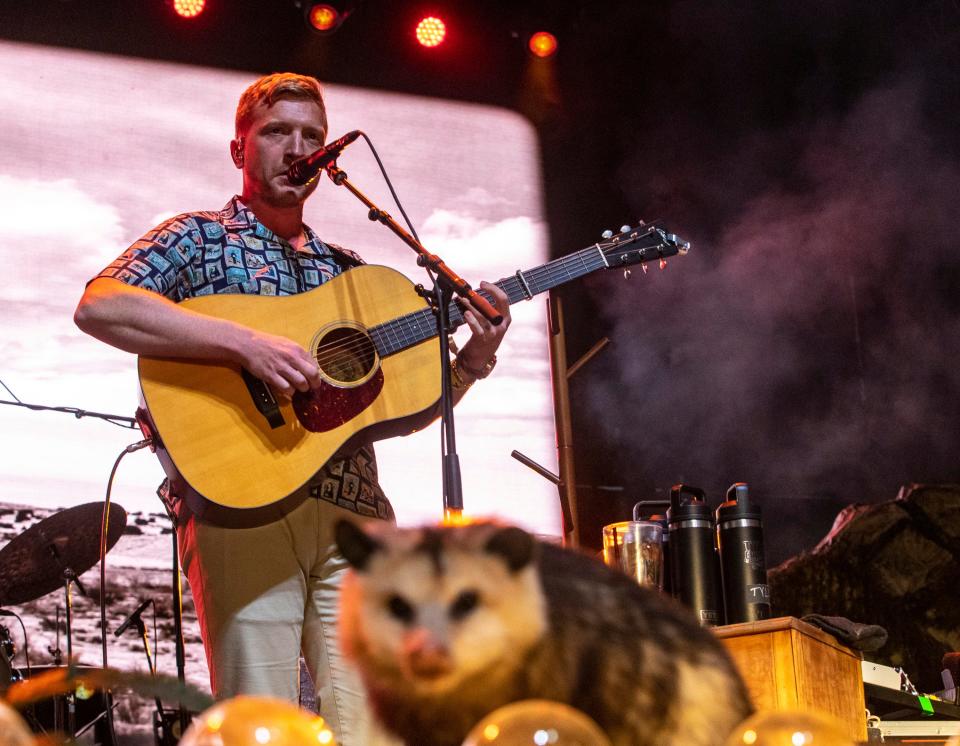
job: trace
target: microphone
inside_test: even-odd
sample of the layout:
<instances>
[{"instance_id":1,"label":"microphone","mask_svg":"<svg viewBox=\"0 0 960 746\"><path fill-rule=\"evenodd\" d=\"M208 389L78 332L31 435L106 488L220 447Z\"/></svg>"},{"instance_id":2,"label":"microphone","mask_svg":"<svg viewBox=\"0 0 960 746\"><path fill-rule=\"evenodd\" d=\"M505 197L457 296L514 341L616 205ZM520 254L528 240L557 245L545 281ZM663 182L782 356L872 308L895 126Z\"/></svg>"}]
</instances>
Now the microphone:
<instances>
[{"instance_id":1,"label":"microphone","mask_svg":"<svg viewBox=\"0 0 960 746\"><path fill-rule=\"evenodd\" d=\"M153 598L149 598L142 602L133 613L131 613L114 633L117 638L124 633L130 626L140 621L140 617L147 606L153 603Z\"/></svg>"},{"instance_id":2,"label":"microphone","mask_svg":"<svg viewBox=\"0 0 960 746\"><path fill-rule=\"evenodd\" d=\"M298 186L304 185L316 176L319 172L332 164L344 149L361 135L360 130L354 130L321 148L310 155L296 161L288 168L287 177L291 184Z\"/></svg>"}]
</instances>

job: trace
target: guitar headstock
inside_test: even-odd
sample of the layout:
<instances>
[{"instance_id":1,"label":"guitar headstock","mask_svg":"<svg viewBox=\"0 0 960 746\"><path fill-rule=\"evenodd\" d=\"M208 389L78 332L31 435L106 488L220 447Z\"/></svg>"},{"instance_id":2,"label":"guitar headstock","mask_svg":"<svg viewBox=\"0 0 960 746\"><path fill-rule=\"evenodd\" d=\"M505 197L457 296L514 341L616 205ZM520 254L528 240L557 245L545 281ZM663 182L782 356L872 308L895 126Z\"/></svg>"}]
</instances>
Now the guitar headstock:
<instances>
[{"instance_id":1,"label":"guitar headstock","mask_svg":"<svg viewBox=\"0 0 960 746\"><path fill-rule=\"evenodd\" d=\"M659 260L661 268L665 265L665 259L671 256L687 254L691 244L674 234L652 225L646 225L641 221L638 227L622 226L619 233L615 234L609 230L604 232L601 241L596 244L601 251L608 268L628 267L635 264L642 264L645 271L647 262Z\"/></svg>"}]
</instances>

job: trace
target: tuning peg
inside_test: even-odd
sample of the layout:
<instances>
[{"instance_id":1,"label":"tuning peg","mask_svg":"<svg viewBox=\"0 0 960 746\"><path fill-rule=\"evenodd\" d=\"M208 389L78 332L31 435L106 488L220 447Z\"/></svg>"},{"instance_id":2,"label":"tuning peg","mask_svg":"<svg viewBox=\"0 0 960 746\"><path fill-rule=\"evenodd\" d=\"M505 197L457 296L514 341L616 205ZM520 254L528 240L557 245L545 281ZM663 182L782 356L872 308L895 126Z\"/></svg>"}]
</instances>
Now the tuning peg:
<instances>
[{"instance_id":1,"label":"tuning peg","mask_svg":"<svg viewBox=\"0 0 960 746\"><path fill-rule=\"evenodd\" d=\"M625 280L629 279L632 273L632 271L628 268L623 270L623 275Z\"/></svg>"},{"instance_id":2,"label":"tuning peg","mask_svg":"<svg viewBox=\"0 0 960 746\"><path fill-rule=\"evenodd\" d=\"M602 232L601 237L604 239L610 239L614 235L612 230L608 229Z\"/></svg>"},{"instance_id":3,"label":"tuning peg","mask_svg":"<svg viewBox=\"0 0 960 746\"><path fill-rule=\"evenodd\" d=\"M648 270L647 264L643 262L640 266L644 274L647 274Z\"/></svg>"},{"instance_id":4,"label":"tuning peg","mask_svg":"<svg viewBox=\"0 0 960 746\"><path fill-rule=\"evenodd\" d=\"M630 231L631 230L631 226L627 225L623 225L622 227L621 225L620 232L622 233L626 233Z\"/></svg>"},{"instance_id":5,"label":"tuning peg","mask_svg":"<svg viewBox=\"0 0 960 746\"><path fill-rule=\"evenodd\" d=\"M661 270L665 268L667 266L667 262L665 258L660 258L659 263L659 267Z\"/></svg>"}]
</instances>

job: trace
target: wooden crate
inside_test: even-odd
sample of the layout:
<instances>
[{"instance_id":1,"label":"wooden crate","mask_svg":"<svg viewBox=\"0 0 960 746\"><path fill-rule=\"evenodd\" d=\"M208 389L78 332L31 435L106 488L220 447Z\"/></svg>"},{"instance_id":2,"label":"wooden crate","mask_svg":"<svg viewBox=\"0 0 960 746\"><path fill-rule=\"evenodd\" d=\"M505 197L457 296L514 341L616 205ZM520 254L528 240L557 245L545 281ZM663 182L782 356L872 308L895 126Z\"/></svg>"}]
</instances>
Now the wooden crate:
<instances>
[{"instance_id":1,"label":"wooden crate","mask_svg":"<svg viewBox=\"0 0 960 746\"><path fill-rule=\"evenodd\" d=\"M860 654L842 645L831 635L794 617L783 617L755 622L714 627L715 634L721 639L743 676L757 709L816 709L833 715L848 726L850 736L858 741L867 741L865 705Z\"/></svg>"}]
</instances>

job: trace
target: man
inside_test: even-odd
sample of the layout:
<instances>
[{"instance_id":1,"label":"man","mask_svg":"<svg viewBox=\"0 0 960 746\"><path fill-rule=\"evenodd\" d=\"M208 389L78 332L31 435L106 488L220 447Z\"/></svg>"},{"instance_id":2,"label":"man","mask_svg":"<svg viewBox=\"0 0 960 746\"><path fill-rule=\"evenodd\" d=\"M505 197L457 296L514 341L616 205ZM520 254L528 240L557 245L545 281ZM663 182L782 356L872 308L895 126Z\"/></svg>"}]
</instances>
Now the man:
<instances>
[{"instance_id":1,"label":"man","mask_svg":"<svg viewBox=\"0 0 960 746\"><path fill-rule=\"evenodd\" d=\"M80 329L112 345L137 354L229 362L243 367L285 398L321 384L316 360L295 342L229 321L199 314L176 304L186 298L212 293L292 294L312 289L361 261L351 252L325 244L302 221L303 204L317 185L293 186L285 176L290 164L324 145L328 126L319 83L313 78L286 73L267 76L253 83L241 96L236 115L236 138L229 146L233 162L243 175L242 195L232 198L222 211L181 214L147 233L88 285L74 317ZM378 483L374 450L368 444L349 454L336 454L295 496L296 507L269 506L259 526L240 527L194 514L182 499L183 484L173 481L170 498L178 519L182 562L194 596L215 696L222 699L239 693L266 694L296 700L298 684L297 665L301 649L316 684L321 710L342 746L366 743L365 705L359 683L341 660L336 644L336 593L346 565L333 546L332 524L347 514L392 520L392 510ZM491 283L481 283L505 318L496 328L468 306L464 315L472 336L456 357L453 378L457 396L491 369L510 318L507 296Z\"/></svg>"}]
</instances>

